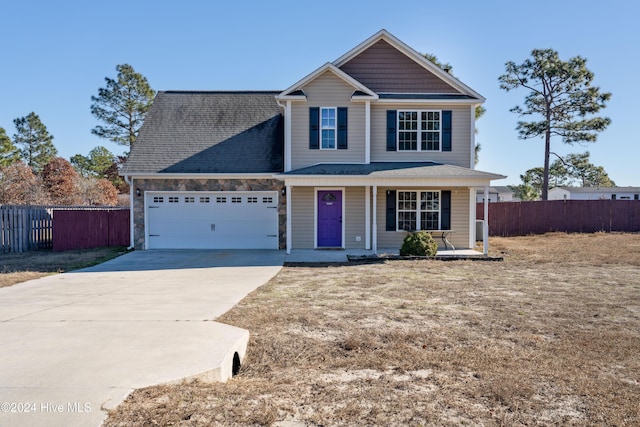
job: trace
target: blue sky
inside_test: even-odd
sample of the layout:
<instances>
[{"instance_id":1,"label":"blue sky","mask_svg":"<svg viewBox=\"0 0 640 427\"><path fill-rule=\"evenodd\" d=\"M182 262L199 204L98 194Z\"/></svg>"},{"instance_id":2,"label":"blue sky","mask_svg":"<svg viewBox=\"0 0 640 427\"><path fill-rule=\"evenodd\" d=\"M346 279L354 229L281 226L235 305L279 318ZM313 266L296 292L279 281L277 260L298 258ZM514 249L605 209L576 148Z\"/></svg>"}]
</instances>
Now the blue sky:
<instances>
[{"instance_id":1,"label":"blue sky","mask_svg":"<svg viewBox=\"0 0 640 427\"><path fill-rule=\"evenodd\" d=\"M596 144L567 146L559 140L552 141L552 150L562 155L590 150L592 163L604 167L616 184L640 186L640 140L635 128L640 62L640 26L636 25L639 12L636 2L613 0L604 3L564 0L527 2L505 1L333 1L180 1L37 1L3 3L0 27L0 124L11 137L16 131L12 120L34 111L46 125L61 156L86 155L94 146L103 145L118 155L126 149L94 136L90 132L98 123L90 113L91 98L104 84L104 77L116 77L115 65L127 63L147 77L154 90L188 90L285 89L326 62L332 61L383 28L420 52L431 52L452 65L455 76L487 98L485 116L477 122L477 140L482 146L478 169L509 175L494 185L517 184L523 171L543 164L543 140L518 140L515 127L519 117L508 110L523 101L526 91L505 92L500 89L497 78L503 73L505 61L523 62L534 48L554 48L564 60L577 55L587 58L587 65L595 74L595 84L614 95L602 114L612 119L612 125L598 137Z\"/></svg>"}]
</instances>

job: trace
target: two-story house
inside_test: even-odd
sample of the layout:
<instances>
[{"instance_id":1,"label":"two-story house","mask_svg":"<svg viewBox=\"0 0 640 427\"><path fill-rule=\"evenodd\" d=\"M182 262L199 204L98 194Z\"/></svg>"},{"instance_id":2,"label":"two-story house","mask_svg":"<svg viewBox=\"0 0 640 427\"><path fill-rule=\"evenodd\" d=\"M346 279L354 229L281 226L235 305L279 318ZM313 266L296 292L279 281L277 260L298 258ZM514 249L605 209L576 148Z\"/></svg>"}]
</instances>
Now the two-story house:
<instances>
[{"instance_id":1,"label":"two-story house","mask_svg":"<svg viewBox=\"0 0 640 427\"><path fill-rule=\"evenodd\" d=\"M333 62L325 64L285 90L272 92L159 92L121 174L131 183L132 243L136 248L266 248L294 250L332 248L376 251L399 248L407 230L451 231L449 241L461 249L475 246L475 212L477 187L487 192L492 180L505 178L501 175L474 170L475 109L485 98L383 29Z\"/></svg>"}]
</instances>

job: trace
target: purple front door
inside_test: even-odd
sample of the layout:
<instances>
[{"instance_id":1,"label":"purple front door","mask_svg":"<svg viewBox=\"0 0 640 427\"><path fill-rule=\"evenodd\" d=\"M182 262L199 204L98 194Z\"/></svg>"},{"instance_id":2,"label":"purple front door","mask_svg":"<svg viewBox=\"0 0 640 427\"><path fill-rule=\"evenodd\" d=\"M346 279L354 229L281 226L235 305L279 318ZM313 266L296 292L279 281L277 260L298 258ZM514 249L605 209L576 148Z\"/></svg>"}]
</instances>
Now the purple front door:
<instances>
[{"instance_id":1,"label":"purple front door","mask_svg":"<svg viewBox=\"0 0 640 427\"><path fill-rule=\"evenodd\" d=\"M317 193L318 201L317 242L318 247L342 247L342 192L339 190L323 190Z\"/></svg>"}]
</instances>

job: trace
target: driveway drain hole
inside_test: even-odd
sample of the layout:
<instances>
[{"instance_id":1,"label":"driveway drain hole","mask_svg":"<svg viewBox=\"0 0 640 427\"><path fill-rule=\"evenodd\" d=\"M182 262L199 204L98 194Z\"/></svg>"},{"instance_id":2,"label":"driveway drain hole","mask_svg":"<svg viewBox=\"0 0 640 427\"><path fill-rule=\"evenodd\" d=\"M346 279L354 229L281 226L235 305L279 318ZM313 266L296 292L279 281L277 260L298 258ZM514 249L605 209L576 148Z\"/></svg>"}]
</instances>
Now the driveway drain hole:
<instances>
[{"instance_id":1,"label":"driveway drain hole","mask_svg":"<svg viewBox=\"0 0 640 427\"><path fill-rule=\"evenodd\" d=\"M232 372L232 376L236 376L239 372L241 367L241 364L239 356L237 352L235 352L233 357Z\"/></svg>"}]
</instances>

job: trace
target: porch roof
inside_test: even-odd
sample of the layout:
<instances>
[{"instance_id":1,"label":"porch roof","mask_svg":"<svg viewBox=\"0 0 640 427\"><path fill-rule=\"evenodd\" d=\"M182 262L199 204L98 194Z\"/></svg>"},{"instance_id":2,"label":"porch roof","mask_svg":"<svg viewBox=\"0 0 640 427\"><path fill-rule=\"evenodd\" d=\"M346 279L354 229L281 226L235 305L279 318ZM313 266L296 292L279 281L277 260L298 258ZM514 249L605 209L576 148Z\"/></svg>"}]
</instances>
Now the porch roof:
<instances>
[{"instance_id":1,"label":"porch roof","mask_svg":"<svg viewBox=\"0 0 640 427\"><path fill-rule=\"evenodd\" d=\"M406 178L448 178L453 177L474 178L501 179L506 177L500 175L447 164L443 164L432 162L373 162L368 164L324 163L311 166L287 172L280 175L287 176L325 176L329 175L336 176L365 176L385 178L391 177Z\"/></svg>"},{"instance_id":2,"label":"porch roof","mask_svg":"<svg viewBox=\"0 0 640 427\"><path fill-rule=\"evenodd\" d=\"M324 163L298 169L281 174L276 177L294 185L317 185L316 182L341 183L355 185L384 185L388 183L401 181L407 184L413 182L417 185L442 185L479 186L488 185L491 180L502 179L506 176L471 169L453 165L430 162L373 162L368 164Z\"/></svg>"}]
</instances>

